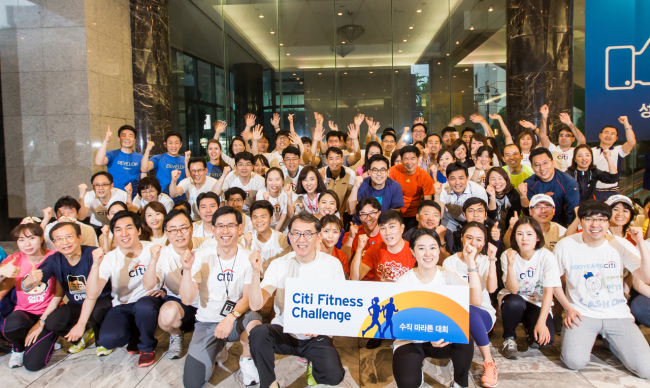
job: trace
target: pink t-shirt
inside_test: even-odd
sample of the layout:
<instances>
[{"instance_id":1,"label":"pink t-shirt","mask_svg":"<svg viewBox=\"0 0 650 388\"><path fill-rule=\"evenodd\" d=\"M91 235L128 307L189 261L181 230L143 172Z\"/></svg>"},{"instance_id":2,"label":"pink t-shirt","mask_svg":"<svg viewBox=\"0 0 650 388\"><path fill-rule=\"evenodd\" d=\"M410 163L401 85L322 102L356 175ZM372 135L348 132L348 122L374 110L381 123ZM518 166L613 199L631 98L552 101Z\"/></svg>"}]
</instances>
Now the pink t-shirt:
<instances>
[{"instance_id":1,"label":"pink t-shirt","mask_svg":"<svg viewBox=\"0 0 650 388\"><path fill-rule=\"evenodd\" d=\"M30 290L26 292L22 290L21 285L23 280L29 273L32 269L32 265L27 259L25 253L19 252L8 256L4 261L8 262L15 258L14 265L21 268L19 275L15 278L15 284L17 300L17 304L14 310L28 312L37 315L43 315L56 290L56 277L50 278L47 283L41 283L35 286ZM35 266L38 268L46 258L58 251L55 250L47 250L43 259Z\"/></svg>"}]
</instances>

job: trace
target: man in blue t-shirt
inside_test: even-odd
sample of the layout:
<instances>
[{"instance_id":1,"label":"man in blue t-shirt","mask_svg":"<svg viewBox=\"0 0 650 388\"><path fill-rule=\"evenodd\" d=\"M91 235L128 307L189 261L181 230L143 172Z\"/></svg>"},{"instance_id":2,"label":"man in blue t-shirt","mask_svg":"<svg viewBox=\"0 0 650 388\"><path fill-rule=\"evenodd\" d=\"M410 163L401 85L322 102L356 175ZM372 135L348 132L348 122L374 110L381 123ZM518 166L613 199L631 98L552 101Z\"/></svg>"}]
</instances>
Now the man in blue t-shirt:
<instances>
[{"instance_id":1,"label":"man in blue t-shirt","mask_svg":"<svg viewBox=\"0 0 650 388\"><path fill-rule=\"evenodd\" d=\"M107 171L113 176L114 182L114 187L124 191L127 184L131 183L132 189L132 193L137 193L138 182L141 174L141 167L140 165L143 155L133 151L137 134L137 132L133 126L127 125L121 126L118 130L118 136L120 143L120 149L116 149L111 151L107 151L107 147L112 137L112 133L109 124L105 138L96 155L95 160L95 164L99 166L107 166Z\"/></svg>"},{"instance_id":2,"label":"man in blue t-shirt","mask_svg":"<svg viewBox=\"0 0 650 388\"><path fill-rule=\"evenodd\" d=\"M145 173L155 168L157 178L162 188L162 192L169 195L169 186L171 182L171 173L175 170L179 170L181 174L178 180L182 180L186 177L185 170L186 159L189 159L190 151L187 151L185 156L179 155L182 144L182 135L174 131L170 131L164 135L164 143L167 153L156 155L150 158L149 155L154 145L152 141L148 142L142 161L141 168L141 172ZM181 200L186 200L186 195L184 194L173 198L175 203Z\"/></svg>"},{"instance_id":3,"label":"man in blue t-shirt","mask_svg":"<svg viewBox=\"0 0 650 388\"><path fill-rule=\"evenodd\" d=\"M372 197L377 199L380 203L382 212L391 209L401 209L404 205L404 199L401 186L395 181L388 177L389 161L385 156L378 154L373 156L368 160L370 177L364 179L358 176L355 179L355 184L348 199L349 203L350 213L354 215L358 198ZM357 224L361 224L356 214L353 219Z\"/></svg>"},{"instance_id":4,"label":"man in blue t-shirt","mask_svg":"<svg viewBox=\"0 0 650 388\"><path fill-rule=\"evenodd\" d=\"M81 245L81 230L78 224L71 222L60 222L50 229L49 235L58 251L46 259L37 270L31 272L22 283L22 289L27 290L41 282L46 282L53 277L57 279L67 297L68 302L52 311L45 320L45 329L65 338L73 344L67 352L72 353L78 353L84 349L88 340L94 336L97 344L96 352L98 356L109 355L112 351L101 346L100 328L106 314L112 305L111 287L109 282L97 299L86 299L86 281L94 264L93 252L99 248ZM93 328L86 330L87 323Z\"/></svg>"}]
</instances>

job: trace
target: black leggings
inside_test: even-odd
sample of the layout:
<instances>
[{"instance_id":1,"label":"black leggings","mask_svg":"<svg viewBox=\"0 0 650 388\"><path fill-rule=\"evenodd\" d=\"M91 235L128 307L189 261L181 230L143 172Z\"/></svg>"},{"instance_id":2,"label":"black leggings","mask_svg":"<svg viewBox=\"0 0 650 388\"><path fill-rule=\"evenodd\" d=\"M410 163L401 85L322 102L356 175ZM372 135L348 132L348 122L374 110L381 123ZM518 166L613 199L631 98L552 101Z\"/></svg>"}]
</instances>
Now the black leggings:
<instances>
[{"instance_id":1,"label":"black leggings","mask_svg":"<svg viewBox=\"0 0 650 388\"><path fill-rule=\"evenodd\" d=\"M66 336L72 328L76 325L81 315L82 305L77 304L68 303L54 310L47 318L45 322L45 327L59 336ZM101 325L106 314L112 305L112 296L105 296L97 299L94 307L88 320L94 331L95 335L95 341L97 345L102 345L99 338ZM80 340L74 342L75 346Z\"/></svg>"},{"instance_id":2,"label":"black leggings","mask_svg":"<svg viewBox=\"0 0 650 388\"><path fill-rule=\"evenodd\" d=\"M474 353L474 342L470 339L470 344L448 344L447 346L440 348L433 347L430 342L420 343L411 343L399 346L394 352L392 365L394 378L398 388L417 388L421 386L422 382L422 370L423 360L428 357L436 359L445 359L450 358L453 364L454 374L454 381L458 384L464 387L468 387L468 376Z\"/></svg>"},{"instance_id":3,"label":"black leggings","mask_svg":"<svg viewBox=\"0 0 650 388\"><path fill-rule=\"evenodd\" d=\"M40 315L37 315L22 311L14 311L3 321L2 328L2 332L6 339L12 343L13 350L17 352L24 352L24 357L23 361L25 369L32 371L37 371L43 368L49 361L54 350L54 344L58 336L45 327L32 345L25 347L25 340L31 328L39 321Z\"/></svg>"},{"instance_id":4,"label":"black leggings","mask_svg":"<svg viewBox=\"0 0 650 388\"><path fill-rule=\"evenodd\" d=\"M519 324L523 322L525 328L531 340L536 342L534 336L534 330L541 312L541 308L536 305L529 303L518 294L508 294L502 299L501 309L503 325L503 338L516 338L516 329ZM543 346L548 346L554 342L555 329L553 319L549 312L546 321L546 325L550 334L550 342Z\"/></svg>"}]
</instances>

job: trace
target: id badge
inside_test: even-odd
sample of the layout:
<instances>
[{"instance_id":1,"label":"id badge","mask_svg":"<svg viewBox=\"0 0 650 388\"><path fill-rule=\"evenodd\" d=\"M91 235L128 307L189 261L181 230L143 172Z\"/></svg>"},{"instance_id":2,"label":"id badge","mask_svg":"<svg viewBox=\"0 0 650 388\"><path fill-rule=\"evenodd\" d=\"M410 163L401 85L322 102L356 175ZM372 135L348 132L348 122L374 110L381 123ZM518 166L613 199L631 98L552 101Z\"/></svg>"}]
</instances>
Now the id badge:
<instances>
[{"instance_id":1,"label":"id badge","mask_svg":"<svg viewBox=\"0 0 650 388\"><path fill-rule=\"evenodd\" d=\"M235 302L228 300L225 302L220 314L221 315L225 317L232 312L236 304Z\"/></svg>"}]
</instances>

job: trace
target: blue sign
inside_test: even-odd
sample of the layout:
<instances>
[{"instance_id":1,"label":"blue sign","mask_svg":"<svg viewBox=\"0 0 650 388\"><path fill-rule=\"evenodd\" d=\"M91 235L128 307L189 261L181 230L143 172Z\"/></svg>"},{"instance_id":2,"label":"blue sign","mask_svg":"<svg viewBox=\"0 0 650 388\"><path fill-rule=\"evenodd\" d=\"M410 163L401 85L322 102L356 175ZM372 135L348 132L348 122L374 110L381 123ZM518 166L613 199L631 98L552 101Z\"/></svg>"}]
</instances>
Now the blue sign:
<instances>
[{"instance_id":1,"label":"blue sign","mask_svg":"<svg viewBox=\"0 0 650 388\"><path fill-rule=\"evenodd\" d=\"M586 135L587 141L598 141L598 135L604 126L611 125L619 128L619 141L625 141L625 134L618 120L619 116L627 116L634 130L637 140L650 140L650 22L650 0L590 0L586 2L585 61Z\"/></svg>"}]
</instances>

